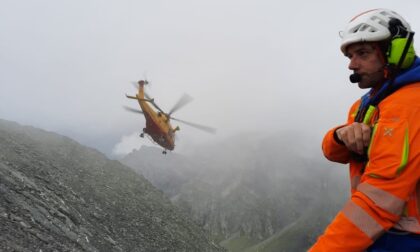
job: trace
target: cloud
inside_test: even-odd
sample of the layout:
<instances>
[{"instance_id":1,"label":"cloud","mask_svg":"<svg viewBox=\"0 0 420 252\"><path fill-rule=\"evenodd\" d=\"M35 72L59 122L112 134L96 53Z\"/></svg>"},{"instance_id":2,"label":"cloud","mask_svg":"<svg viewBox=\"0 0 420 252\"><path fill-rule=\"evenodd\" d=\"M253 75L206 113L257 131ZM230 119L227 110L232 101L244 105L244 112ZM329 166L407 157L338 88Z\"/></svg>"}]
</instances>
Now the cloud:
<instances>
[{"instance_id":1,"label":"cloud","mask_svg":"<svg viewBox=\"0 0 420 252\"><path fill-rule=\"evenodd\" d=\"M148 145L150 146L151 144L146 142L145 138L140 138L137 132L134 132L128 135L123 135L118 143L113 147L112 151L112 155L116 157L122 157L126 155L135 150L139 150L142 145Z\"/></svg>"}]
</instances>

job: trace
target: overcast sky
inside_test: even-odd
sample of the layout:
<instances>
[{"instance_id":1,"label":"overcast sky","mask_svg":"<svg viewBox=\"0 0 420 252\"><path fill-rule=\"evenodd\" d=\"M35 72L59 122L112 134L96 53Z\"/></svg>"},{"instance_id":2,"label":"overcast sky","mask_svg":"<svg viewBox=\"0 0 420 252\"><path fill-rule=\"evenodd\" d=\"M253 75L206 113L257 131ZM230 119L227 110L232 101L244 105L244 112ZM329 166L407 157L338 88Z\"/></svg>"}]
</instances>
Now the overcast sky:
<instances>
[{"instance_id":1,"label":"overcast sky","mask_svg":"<svg viewBox=\"0 0 420 252\"><path fill-rule=\"evenodd\" d=\"M365 10L381 7L395 10L410 23L414 31L420 31L419 2L415 0L399 1L371 1L361 0L345 1L329 0L325 1L231 0L165 0L121 0L117 1L87 0L58 1L54 0L23 1L1 0L0 15L0 118L64 134L84 144L98 149L108 155L122 154L149 141L136 137L146 122L141 116L123 111L122 106L137 107L136 101L125 99L125 93L134 94L136 90L130 83L146 77L152 84L147 91L163 109L168 111L183 93L188 93L195 100L174 115L179 118L217 128L217 135L211 135L180 124L176 152L188 151L196 145L215 140L240 132L272 131L293 129L312 136L308 144L319 146L324 133L330 128L345 121L348 106L366 92L348 82L348 61L339 51L340 39L338 34L352 17ZM420 49L419 42L415 39L415 47Z\"/></svg>"}]
</instances>

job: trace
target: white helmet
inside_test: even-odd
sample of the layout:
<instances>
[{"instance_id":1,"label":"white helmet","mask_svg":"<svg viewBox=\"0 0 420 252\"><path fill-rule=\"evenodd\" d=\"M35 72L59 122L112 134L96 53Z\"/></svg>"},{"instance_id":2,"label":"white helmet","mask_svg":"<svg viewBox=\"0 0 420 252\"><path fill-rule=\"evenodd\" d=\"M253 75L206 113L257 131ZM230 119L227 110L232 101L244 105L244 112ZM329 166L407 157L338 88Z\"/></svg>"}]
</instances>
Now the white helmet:
<instances>
[{"instance_id":1,"label":"white helmet","mask_svg":"<svg viewBox=\"0 0 420 252\"><path fill-rule=\"evenodd\" d=\"M346 47L352 43L363 42L370 42L387 40L391 37L391 33L389 29L389 21L393 18L400 20L402 24L406 29L407 32L411 32L410 26L400 15L395 12L391 10L385 9L374 9L362 13L352 18L344 31L340 32L340 35L342 39L341 46L341 51L345 54Z\"/></svg>"}]
</instances>

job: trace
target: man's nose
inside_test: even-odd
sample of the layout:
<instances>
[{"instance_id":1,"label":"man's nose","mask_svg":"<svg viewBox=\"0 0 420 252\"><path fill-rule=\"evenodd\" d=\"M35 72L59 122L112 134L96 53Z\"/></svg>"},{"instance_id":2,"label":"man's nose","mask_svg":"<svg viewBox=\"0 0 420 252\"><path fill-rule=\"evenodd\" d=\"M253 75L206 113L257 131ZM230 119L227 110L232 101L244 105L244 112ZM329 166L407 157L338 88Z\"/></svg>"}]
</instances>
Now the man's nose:
<instances>
[{"instance_id":1,"label":"man's nose","mask_svg":"<svg viewBox=\"0 0 420 252\"><path fill-rule=\"evenodd\" d=\"M352 57L350 60L348 67L350 70L354 70L353 71L358 69L359 67L358 61L356 57Z\"/></svg>"}]
</instances>

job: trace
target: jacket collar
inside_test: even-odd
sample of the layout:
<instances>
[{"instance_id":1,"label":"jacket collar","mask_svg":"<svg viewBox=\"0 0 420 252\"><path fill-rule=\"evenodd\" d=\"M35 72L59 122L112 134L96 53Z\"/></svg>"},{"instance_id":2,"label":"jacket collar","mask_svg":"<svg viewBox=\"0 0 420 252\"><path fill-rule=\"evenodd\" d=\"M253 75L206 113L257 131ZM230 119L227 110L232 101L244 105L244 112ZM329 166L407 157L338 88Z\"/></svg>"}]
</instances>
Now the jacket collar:
<instances>
[{"instance_id":1,"label":"jacket collar","mask_svg":"<svg viewBox=\"0 0 420 252\"><path fill-rule=\"evenodd\" d=\"M387 80L375 94L373 89L372 89L362 97L362 105L376 105L383 99L388 95L399 88L412 83L420 82L420 58L416 57L412 66L398 74L394 80Z\"/></svg>"}]
</instances>

